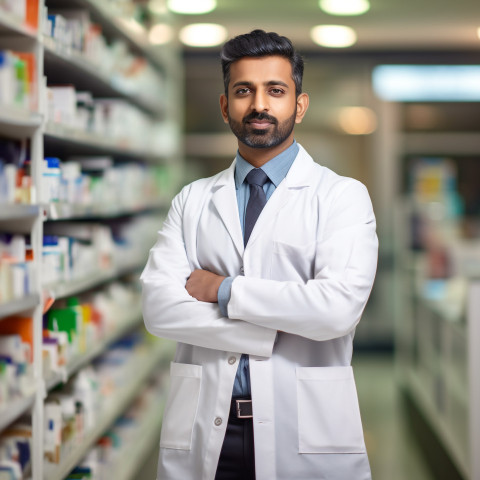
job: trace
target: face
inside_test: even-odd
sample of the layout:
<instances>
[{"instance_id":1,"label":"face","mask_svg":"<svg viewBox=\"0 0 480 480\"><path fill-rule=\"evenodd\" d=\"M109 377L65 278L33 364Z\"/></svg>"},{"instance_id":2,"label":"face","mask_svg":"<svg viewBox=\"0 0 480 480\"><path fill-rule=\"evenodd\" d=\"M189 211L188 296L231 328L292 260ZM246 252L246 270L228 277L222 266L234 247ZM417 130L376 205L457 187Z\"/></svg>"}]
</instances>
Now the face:
<instances>
[{"instance_id":1,"label":"face","mask_svg":"<svg viewBox=\"0 0 480 480\"><path fill-rule=\"evenodd\" d=\"M230 80L228 88L228 99L224 94L220 97L223 120L229 124L232 131L239 141L239 147L244 146L255 149L266 149L285 146L289 146L293 140L293 131L295 123L301 122L308 106L308 95L302 94L296 97L291 65L288 59L278 56L267 57L246 57L233 63L230 68Z\"/></svg>"}]
</instances>

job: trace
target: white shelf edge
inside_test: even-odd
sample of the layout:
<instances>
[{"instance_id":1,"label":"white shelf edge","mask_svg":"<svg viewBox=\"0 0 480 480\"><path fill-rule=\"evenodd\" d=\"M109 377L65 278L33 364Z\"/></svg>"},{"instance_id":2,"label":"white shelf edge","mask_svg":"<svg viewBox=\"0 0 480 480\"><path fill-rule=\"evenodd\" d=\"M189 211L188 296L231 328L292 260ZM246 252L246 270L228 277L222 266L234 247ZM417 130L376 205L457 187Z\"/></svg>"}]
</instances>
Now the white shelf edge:
<instances>
[{"instance_id":1,"label":"white shelf edge","mask_svg":"<svg viewBox=\"0 0 480 480\"><path fill-rule=\"evenodd\" d=\"M410 371L407 376L408 388L413 395L413 398L425 418L439 437L446 448L455 464L465 478L469 478L468 473L470 469L467 458L465 459L463 450L458 445L449 428L435 412L435 407L428 394L424 389L422 382L414 372Z\"/></svg>"},{"instance_id":2,"label":"white shelf edge","mask_svg":"<svg viewBox=\"0 0 480 480\"><path fill-rule=\"evenodd\" d=\"M39 206L35 205L9 204L0 204L0 222L5 221L15 220L21 218L34 218L38 216L40 210Z\"/></svg>"},{"instance_id":3,"label":"white shelf edge","mask_svg":"<svg viewBox=\"0 0 480 480\"><path fill-rule=\"evenodd\" d=\"M99 416L99 420L93 430L87 434L82 445L75 446L75 448L68 458L52 468L48 468L48 463L44 469L44 480L63 480L70 472L84 457L95 442L126 409L138 394L138 391L155 370L157 365L161 360L163 353L161 348L157 348L152 352L144 353L136 358L134 363L138 367L142 367L142 372L135 376L126 388L117 394L117 400L115 404L103 409Z\"/></svg>"},{"instance_id":4,"label":"white shelf edge","mask_svg":"<svg viewBox=\"0 0 480 480\"><path fill-rule=\"evenodd\" d=\"M97 66L90 62L79 53L73 49L59 45L55 40L50 37L44 37L44 45L46 53L56 57L67 63L76 67L89 75L96 81L101 83L117 95L122 98L126 99L141 109L158 116L164 113L164 106L158 103L158 99L152 98L147 98L136 92L131 92L115 84L114 79L107 74L99 70Z\"/></svg>"},{"instance_id":5,"label":"white shelf edge","mask_svg":"<svg viewBox=\"0 0 480 480\"><path fill-rule=\"evenodd\" d=\"M152 156L146 151L140 150L109 141L107 138L97 135L70 128L58 123L47 122L44 135L74 144L91 147L114 153L119 153L123 155L131 155L137 157Z\"/></svg>"},{"instance_id":6,"label":"white shelf edge","mask_svg":"<svg viewBox=\"0 0 480 480\"><path fill-rule=\"evenodd\" d=\"M7 125L12 127L30 129L38 128L42 122L42 115L39 113L13 106L0 104L0 125Z\"/></svg>"},{"instance_id":7,"label":"white shelf edge","mask_svg":"<svg viewBox=\"0 0 480 480\"><path fill-rule=\"evenodd\" d=\"M92 270L89 274L82 278L51 285L44 285L43 288L49 292L54 299L58 299L72 296L109 281L142 267L146 261L142 258L122 265L115 265L112 269L104 271L100 270Z\"/></svg>"},{"instance_id":8,"label":"white shelf edge","mask_svg":"<svg viewBox=\"0 0 480 480\"><path fill-rule=\"evenodd\" d=\"M10 302L0 303L0 320L7 317L18 314L25 311L30 310L34 308L40 304L40 298L38 294L32 294L21 298L9 301Z\"/></svg>"},{"instance_id":9,"label":"white shelf edge","mask_svg":"<svg viewBox=\"0 0 480 480\"><path fill-rule=\"evenodd\" d=\"M0 408L0 431L4 429L13 422L26 412L33 407L35 400L35 392L23 398L17 398L8 402L7 404Z\"/></svg>"},{"instance_id":10,"label":"white shelf edge","mask_svg":"<svg viewBox=\"0 0 480 480\"><path fill-rule=\"evenodd\" d=\"M67 379L69 378L80 369L90 363L94 359L106 351L107 347L114 343L125 335L129 331L135 327L142 324L142 313L140 308L129 320L122 322L121 326L112 334L107 338L102 341L86 352L78 355L69 361L66 370ZM57 385L66 380L63 374L58 373L46 381L47 391L49 391Z\"/></svg>"},{"instance_id":11,"label":"white shelf edge","mask_svg":"<svg viewBox=\"0 0 480 480\"><path fill-rule=\"evenodd\" d=\"M161 405L154 401L149 407L147 411L142 417L140 421L140 425L132 440L122 448L118 455L120 461L117 465L111 478L118 480L132 480L134 474L138 471L146 456L150 451L152 444L158 443L160 435L160 431L162 423L162 412L165 404L166 396L162 395Z\"/></svg>"},{"instance_id":12,"label":"white shelf edge","mask_svg":"<svg viewBox=\"0 0 480 480\"><path fill-rule=\"evenodd\" d=\"M133 208L115 209L111 210L80 206L72 204L52 203L44 207L47 212L46 221L57 221L74 219L105 218L105 219L138 214L151 210L166 208L167 204L164 200L147 205L140 206Z\"/></svg>"},{"instance_id":13,"label":"white shelf edge","mask_svg":"<svg viewBox=\"0 0 480 480\"><path fill-rule=\"evenodd\" d=\"M21 20L16 17L9 12L1 8L0 9L0 26L7 30L10 30L15 33L19 33L27 37L34 39L37 37L37 30L24 24Z\"/></svg>"}]
</instances>

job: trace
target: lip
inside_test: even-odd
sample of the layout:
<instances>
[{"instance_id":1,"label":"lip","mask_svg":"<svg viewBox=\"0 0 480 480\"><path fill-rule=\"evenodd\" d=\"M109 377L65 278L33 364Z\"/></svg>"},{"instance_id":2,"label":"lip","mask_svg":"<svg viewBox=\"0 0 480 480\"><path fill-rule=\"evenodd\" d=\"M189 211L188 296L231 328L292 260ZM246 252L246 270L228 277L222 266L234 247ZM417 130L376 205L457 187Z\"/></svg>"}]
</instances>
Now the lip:
<instances>
[{"instance_id":1,"label":"lip","mask_svg":"<svg viewBox=\"0 0 480 480\"><path fill-rule=\"evenodd\" d=\"M253 127L253 128L258 129L264 129L270 126L272 123L266 120L253 120L247 123Z\"/></svg>"}]
</instances>

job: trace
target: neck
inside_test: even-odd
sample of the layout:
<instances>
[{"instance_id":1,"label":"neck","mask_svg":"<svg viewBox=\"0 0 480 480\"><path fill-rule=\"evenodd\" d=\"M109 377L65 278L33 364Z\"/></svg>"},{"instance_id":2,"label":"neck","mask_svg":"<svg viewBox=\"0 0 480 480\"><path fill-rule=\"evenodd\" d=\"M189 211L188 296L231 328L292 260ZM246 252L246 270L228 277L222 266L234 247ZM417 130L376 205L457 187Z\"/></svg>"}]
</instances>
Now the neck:
<instances>
[{"instance_id":1,"label":"neck","mask_svg":"<svg viewBox=\"0 0 480 480\"><path fill-rule=\"evenodd\" d=\"M249 163L256 168L259 168L291 146L293 143L294 137L292 133L285 141L278 145L274 147L268 148L256 148L250 147L244 144L245 143L238 142L238 149L241 156Z\"/></svg>"}]
</instances>

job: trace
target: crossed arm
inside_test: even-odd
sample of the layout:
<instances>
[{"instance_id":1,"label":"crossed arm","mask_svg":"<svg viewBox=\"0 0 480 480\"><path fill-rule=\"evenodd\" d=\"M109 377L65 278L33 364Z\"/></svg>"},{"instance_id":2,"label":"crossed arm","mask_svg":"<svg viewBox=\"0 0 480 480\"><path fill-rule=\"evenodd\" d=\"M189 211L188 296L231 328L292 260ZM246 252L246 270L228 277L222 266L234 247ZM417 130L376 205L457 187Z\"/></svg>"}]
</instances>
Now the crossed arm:
<instances>
[{"instance_id":1,"label":"crossed arm","mask_svg":"<svg viewBox=\"0 0 480 480\"><path fill-rule=\"evenodd\" d=\"M198 269L193 271L187 280L185 288L191 296L200 301L212 303L216 303L218 300L218 290L221 284L226 277L218 275L208 271Z\"/></svg>"}]
</instances>

